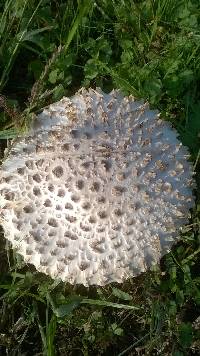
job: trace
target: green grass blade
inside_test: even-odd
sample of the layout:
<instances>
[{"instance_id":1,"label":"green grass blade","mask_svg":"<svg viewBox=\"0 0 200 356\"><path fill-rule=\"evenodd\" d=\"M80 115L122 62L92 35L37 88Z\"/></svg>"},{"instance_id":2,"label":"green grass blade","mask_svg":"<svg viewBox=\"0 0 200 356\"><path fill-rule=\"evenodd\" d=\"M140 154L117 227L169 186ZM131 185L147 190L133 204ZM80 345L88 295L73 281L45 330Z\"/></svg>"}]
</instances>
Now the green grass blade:
<instances>
[{"instance_id":1,"label":"green grass blade","mask_svg":"<svg viewBox=\"0 0 200 356\"><path fill-rule=\"evenodd\" d=\"M40 0L38 3L26 26L26 29L19 34L18 39L16 35L15 41L16 43L15 45L11 55L10 56L9 60L4 69L0 80L0 88L1 92L6 83L8 79L9 74L12 68L14 62L17 55L22 42L23 42L26 36L27 36L27 32L28 28L33 20L39 8L43 1L44 0Z\"/></svg>"},{"instance_id":2,"label":"green grass blade","mask_svg":"<svg viewBox=\"0 0 200 356\"><path fill-rule=\"evenodd\" d=\"M5 33L5 31L7 23L7 17L11 4L12 6L13 0L9 0L11 1L7 1L4 7L4 10L2 16L0 18L0 40L1 38Z\"/></svg>"},{"instance_id":3,"label":"green grass blade","mask_svg":"<svg viewBox=\"0 0 200 356\"><path fill-rule=\"evenodd\" d=\"M137 310L141 309L137 306L128 305L124 304L115 303L102 300L88 299L83 299L81 302L81 304L86 304L99 306L106 307L110 307L119 309L130 310Z\"/></svg>"},{"instance_id":4,"label":"green grass blade","mask_svg":"<svg viewBox=\"0 0 200 356\"><path fill-rule=\"evenodd\" d=\"M87 15L88 11L90 11L92 6L92 1L90 0L85 0L80 6L78 10L77 14L74 21L71 26L71 29L70 29L65 41L64 50L66 52L76 33L80 25L83 18L83 17Z\"/></svg>"}]
</instances>

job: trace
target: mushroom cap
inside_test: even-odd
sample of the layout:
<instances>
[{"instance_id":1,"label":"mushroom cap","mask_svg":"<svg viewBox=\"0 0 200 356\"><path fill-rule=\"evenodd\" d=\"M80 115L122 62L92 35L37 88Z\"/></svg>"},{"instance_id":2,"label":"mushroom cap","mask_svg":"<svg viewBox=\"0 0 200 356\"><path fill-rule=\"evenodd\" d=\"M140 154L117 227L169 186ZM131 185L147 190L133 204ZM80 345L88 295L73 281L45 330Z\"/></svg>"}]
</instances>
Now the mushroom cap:
<instances>
[{"instance_id":1,"label":"mushroom cap","mask_svg":"<svg viewBox=\"0 0 200 356\"><path fill-rule=\"evenodd\" d=\"M14 144L0 171L0 216L6 237L23 257L25 261L31 263L40 271L73 284L94 285L104 285L111 282L121 282L125 279L139 274L157 262L171 247L178 240L180 227L188 222L189 210L195 203L192 195L193 175L192 165L187 161L188 151L177 139L177 132L166 122L161 120L158 113L149 109L148 103L137 101L131 96L124 97L117 89L106 95L102 90L87 89L82 88L71 98L66 97L44 109L35 119L28 133Z\"/></svg>"}]
</instances>

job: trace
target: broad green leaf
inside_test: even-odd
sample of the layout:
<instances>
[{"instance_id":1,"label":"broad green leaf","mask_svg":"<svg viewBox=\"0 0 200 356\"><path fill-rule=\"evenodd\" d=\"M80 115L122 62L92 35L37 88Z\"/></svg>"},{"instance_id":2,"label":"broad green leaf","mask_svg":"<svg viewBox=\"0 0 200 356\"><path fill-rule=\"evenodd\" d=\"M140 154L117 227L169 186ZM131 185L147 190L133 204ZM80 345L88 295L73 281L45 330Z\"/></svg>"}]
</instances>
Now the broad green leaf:
<instances>
[{"instance_id":1,"label":"broad green leaf","mask_svg":"<svg viewBox=\"0 0 200 356\"><path fill-rule=\"evenodd\" d=\"M35 79L37 80L40 76L44 66L41 60L37 59L32 61L29 63L29 72L32 72L34 76Z\"/></svg>"},{"instance_id":2,"label":"broad green leaf","mask_svg":"<svg viewBox=\"0 0 200 356\"><path fill-rule=\"evenodd\" d=\"M192 332L192 325L189 323L182 323L179 328L179 339L180 345L184 348L189 348L192 342L192 337L193 339Z\"/></svg>"},{"instance_id":3,"label":"broad green leaf","mask_svg":"<svg viewBox=\"0 0 200 356\"><path fill-rule=\"evenodd\" d=\"M48 79L51 84L55 84L56 83L59 71L59 69L55 69L51 71L49 75L49 78Z\"/></svg>"},{"instance_id":4,"label":"broad green leaf","mask_svg":"<svg viewBox=\"0 0 200 356\"><path fill-rule=\"evenodd\" d=\"M31 41L29 42L33 41L35 42L34 38L39 34L45 31L50 30L55 27L53 26L48 26L38 29L30 31L25 31L27 30L18 33L16 37L16 39L20 41L20 42L23 41Z\"/></svg>"},{"instance_id":5,"label":"broad green leaf","mask_svg":"<svg viewBox=\"0 0 200 356\"><path fill-rule=\"evenodd\" d=\"M73 302L73 300L67 304L63 304L55 308L54 307L54 312L57 317L62 318L67 316L76 308L80 305L81 301L82 300L74 300Z\"/></svg>"},{"instance_id":6,"label":"broad green leaf","mask_svg":"<svg viewBox=\"0 0 200 356\"><path fill-rule=\"evenodd\" d=\"M65 93L65 89L62 84L60 84L56 86L53 91L53 100L56 101L60 100L64 95Z\"/></svg>"},{"instance_id":7,"label":"broad green leaf","mask_svg":"<svg viewBox=\"0 0 200 356\"><path fill-rule=\"evenodd\" d=\"M161 95L162 83L160 79L159 78L155 78L150 76L145 82L144 85L144 89L146 93L147 96L154 100L155 98L160 96Z\"/></svg>"},{"instance_id":8,"label":"broad green leaf","mask_svg":"<svg viewBox=\"0 0 200 356\"><path fill-rule=\"evenodd\" d=\"M120 336L122 336L124 331L122 328L117 325L117 323L113 323L112 325L111 323L111 328L114 334Z\"/></svg>"},{"instance_id":9,"label":"broad green leaf","mask_svg":"<svg viewBox=\"0 0 200 356\"><path fill-rule=\"evenodd\" d=\"M8 139L15 138L17 136L18 132L15 128L11 128L9 129L0 131L0 139Z\"/></svg>"},{"instance_id":10,"label":"broad green leaf","mask_svg":"<svg viewBox=\"0 0 200 356\"><path fill-rule=\"evenodd\" d=\"M94 79L99 73L99 66L98 62L94 59L89 59L86 63L84 69L84 73L86 78L92 80L90 79Z\"/></svg>"},{"instance_id":11,"label":"broad green leaf","mask_svg":"<svg viewBox=\"0 0 200 356\"><path fill-rule=\"evenodd\" d=\"M118 298L120 299L129 301L132 300L132 296L125 292L117 288L113 287L112 290L112 294Z\"/></svg>"}]
</instances>

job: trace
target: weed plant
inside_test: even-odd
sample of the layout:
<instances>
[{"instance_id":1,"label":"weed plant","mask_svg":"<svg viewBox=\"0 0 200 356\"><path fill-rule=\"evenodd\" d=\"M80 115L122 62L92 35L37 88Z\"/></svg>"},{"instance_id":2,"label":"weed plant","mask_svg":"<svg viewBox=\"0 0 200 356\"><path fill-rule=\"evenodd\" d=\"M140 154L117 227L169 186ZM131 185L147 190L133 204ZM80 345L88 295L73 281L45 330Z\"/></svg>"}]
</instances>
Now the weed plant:
<instances>
[{"instance_id":1,"label":"weed plant","mask_svg":"<svg viewBox=\"0 0 200 356\"><path fill-rule=\"evenodd\" d=\"M157 107L165 120L169 120L178 131L182 142L189 147L196 173L198 188L200 117L200 0L49 0L0 0L0 122L1 158L7 144L29 126L30 122L43 107L65 96L73 95L80 86L93 87L99 86L108 93L112 88L120 88L124 93L148 100L152 108ZM199 195L197 187L196 207L191 213L192 217L188 226L183 227L181 240L168 255L163 258L160 265L136 278L127 281L121 285L113 284L104 288L73 286L54 281L42 274L36 272L32 266L26 266L5 241L2 232L0 238L0 354L13 356L58 355L66 356L77 355L166 355L179 356L200 354L200 213Z\"/></svg>"}]
</instances>

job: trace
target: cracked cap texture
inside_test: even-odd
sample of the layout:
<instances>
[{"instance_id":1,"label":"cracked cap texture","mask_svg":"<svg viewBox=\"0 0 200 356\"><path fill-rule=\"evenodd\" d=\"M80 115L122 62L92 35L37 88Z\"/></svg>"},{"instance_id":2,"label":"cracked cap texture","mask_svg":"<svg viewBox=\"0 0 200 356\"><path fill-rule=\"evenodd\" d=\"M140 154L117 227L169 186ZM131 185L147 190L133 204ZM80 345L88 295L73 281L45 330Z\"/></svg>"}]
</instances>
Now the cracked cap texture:
<instances>
[{"instance_id":1,"label":"cracked cap texture","mask_svg":"<svg viewBox=\"0 0 200 356\"><path fill-rule=\"evenodd\" d=\"M104 94L101 90L81 89L71 99L65 97L58 102L51 105L38 115L25 137L21 137L13 146L8 157L2 165L0 175L1 222L5 232L5 236L23 257L25 261L31 263L40 271L73 284L96 285L104 285L111 282L121 282L129 277L136 276L160 260L161 256L168 251L178 238L180 227L188 221L189 210L194 204L193 192L192 165L187 161L188 151L177 138L177 133L167 122L160 120L158 112L150 110L147 103L137 101L131 96L125 97L115 89L109 94Z\"/></svg>"}]
</instances>

